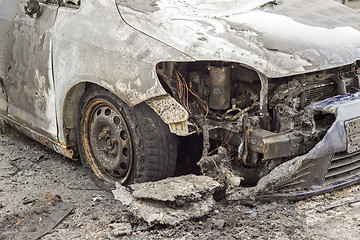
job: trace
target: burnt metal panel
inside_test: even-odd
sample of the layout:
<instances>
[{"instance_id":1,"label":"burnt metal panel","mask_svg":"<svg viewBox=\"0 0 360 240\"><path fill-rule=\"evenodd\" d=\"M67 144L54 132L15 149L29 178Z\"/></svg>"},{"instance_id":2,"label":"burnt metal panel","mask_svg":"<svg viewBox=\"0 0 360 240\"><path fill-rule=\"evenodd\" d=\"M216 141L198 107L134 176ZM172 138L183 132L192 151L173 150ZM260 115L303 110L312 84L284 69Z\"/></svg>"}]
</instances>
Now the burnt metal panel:
<instances>
[{"instance_id":1,"label":"burnt metal panel","mask_svg":"<svg viewBox=\"0 0 360 240\"><path fill-rule=\"evenodd\" d=\"M59 125L59 138L61 142L66 142L65 131L62 118L63 112L62 106L65 100L66 93L79 82L90 82L102 86L115 94L131 107L139 103L158 96L162 96L167 94L158 79L156 72L156 63L163 61L193 61L193 59L171 47L136 30L124 23L115 5L113 0L94 1L90 0L83 0L79 9L68 8L63 6L59 8L57 19L55 23L53 51L54 58L53 62L56 93L57 112Z\"/></svg>"},{"instance_id":2,"label":"burnt metal panel","mask_svg":"<svg viewBox=\"0 0 360 240\"><path fill-rule=\"evenodd\" d=\"M9 117L15 120L19 123L32 129L38 129L39 132L54 139L57 139L57 134L55 95L52 72L51 54L52 36L52 29L55 21L57 10L57 6L52 4L41 4L41 12L35 16L31 17L25 14L25 7L28 1L22 0L17 3L17 11L14 17L14 26L13 35L15 39L13 43L12 56L3 84L7 95L8 105L7 111Z\"/></svg>"},{"instance_id":3,"label":"burnt metal panel","mask_svg":"<svg viewBox=\"0 0 360 240\"><path fill-rule=\"evenodd\" d=\"M172 1L164 0L144 1L130 0L117 0L118 7L122 17L131 26L183 52L197 60L221 60L241 63L259 71L269 78L286 76L338 67L346 64L350 64L359 59L360 55L360 36L359 27L360 18L359 14L340 5L333 1L324 0L307 1L302 0L284 1L269 1L263 0L241 1L214 1L196 0ZM301 11L302 15L295 13L295 9ZM318 17L321 13L321 18L313 18L314 14ZM328 14L326 10L331 10L332 14Z\"/></svg>"},{"instance_id":4,"label":"burnt metal panel","mask_svg":"<svg viewBox=\"0 0 360 240\"><path fill-rule=\"evenodd\" d=\"M45 135L41 134L38 130L36 131L25 126L7 117L2 117L6 123L14 127L19 131L23 133L27 136L37 141L43 145L69 158L74 160L78 160L77 157L74 153L73 149L57 141L52 138Z\"/></svg>"},{"instance_id":5,"label":"burnt metal panel","mask_svg":"<svg viewBox=\"0 0 360 240\"><path fill-rule=\"evenodd\" d=\"M289 157L298 155L303 154L305 149L298 143L302 143L302 137L298 135L291 133L275 133L262 129L257 129L255 130L251 130L250 133L251 144L250 147L253 151L263 154L263 160L275 159L276 158Z\"/></svg>"},{"instance_id":6,"label":"burnt metal panel","mask_svg":"<svg viewBox=\"0 0 360 240\"><path fill-rule=\"evenodd\" d=\"M6 115L7 105L8 107L7 101L6 88L5 90L4 82L7 76L7 70L11 67L10 62L11 64L13 44L15 42L15 38L13 33L14 29L14 21L17 10L18 10L19 0L0 0L0 61L0 83L1 87L0 96L0 112L2 115Z\"/></svg>"},{"instance_id":7,"label":"burnt metal panel","mask_svg":"<svg viewBox=\"0 0 360 240\"><path fill-rule=\"evenodd\" d=\"M13 43L15 40L13 33L14 27L14 20L16 13L18 9L19 0L0 0L0 57L0 77L5 78L8 66L11 60L12 50Z\"/></svg>"},{"instance_id":8,"label":"burnt metal panel","mask_svg":"<svg viewBox=\"0 0 360 240\"><path fill-rule=\"evenodd\" d=\"M220 110L227 110L230 106L231 91L230 93L231 85L231 80L230 76L231 72L231 68L229 67L210 67L210 78L209 103L209 107L213 109Z\"/></svg>"}]
</instances>

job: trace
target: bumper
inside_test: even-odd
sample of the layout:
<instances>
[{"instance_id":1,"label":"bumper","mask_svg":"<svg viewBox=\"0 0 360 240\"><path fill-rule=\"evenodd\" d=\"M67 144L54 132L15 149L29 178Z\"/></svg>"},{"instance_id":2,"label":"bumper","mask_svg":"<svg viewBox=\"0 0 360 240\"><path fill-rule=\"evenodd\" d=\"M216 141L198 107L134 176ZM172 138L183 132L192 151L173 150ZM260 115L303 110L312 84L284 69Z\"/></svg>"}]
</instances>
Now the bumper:
<instances>
[{"instance_id":1,"label":"bumper","mask_svg":"<svg viewBox=\"0 0 360 240\"><path fill-rule=\"evenodd\" d=\"M349 135L349 128L345 127L349 121L360 118L360 92L331 98L310 105L314 111L320 111L334 114L337 118L322 140L311 150L306 154L298 158L301 163L296 173L289 179L288 183L280 184L277 189L283 193L278 193L278 196L283 197L284 193L290 198L298 199L339 189L359 182L360 178L360 152L354 152L350 142ZM352 133L354 140L354 135L359 135L358 132ZM298 191L286 191L292 188ZM353 129L360 128L360 125L352 128Z\"/></svg>"},{"instance_id":2,"label":"bumper","mask_svg":"<svg viewBox=\"0 0 360 240\"><path fill-rule=\"evenodd\" d=\"M262 195L256 199L264 201L287 199L293 201L299 200L314 196L319 195L338 190L360 183L360 176L355 176L348 179L329 186L324 186L313 189L308 189L300 191L291 192L287 192L281 193L282 192L275 193L271 195Z\"/></svg>"},{"instance_id":3,"label":"bumper","mask_svg":"<svg viewBox=\"0 0 360 240\"><path fill-rule=\"evenodd\" d=\"M292 200L296 200L340 189L360 182L360 151L352 153L348 153L348 141L345 124L350 120L360 118L360 92L331 98L310 105L314 111L320 111L334 114L336 119L321 141L316 144L309 152L286 162L278 166L267 175L260 179L256 186L248 189L240 188L228 197L228 200L260 200L281 199L286 198Z\"/></svg>"}]
</instances>

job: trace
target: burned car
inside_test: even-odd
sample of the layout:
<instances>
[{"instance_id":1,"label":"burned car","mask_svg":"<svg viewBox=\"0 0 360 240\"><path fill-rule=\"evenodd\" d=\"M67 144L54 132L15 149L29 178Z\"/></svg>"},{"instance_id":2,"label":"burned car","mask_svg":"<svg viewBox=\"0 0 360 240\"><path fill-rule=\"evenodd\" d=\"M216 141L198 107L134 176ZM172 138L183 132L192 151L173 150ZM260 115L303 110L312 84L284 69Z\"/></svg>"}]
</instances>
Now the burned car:
<instances>
[{"instance_id":1,"label":"burned car","mask_svg":"<svg viewBox=\"0 0 360 240\"><path fill-rule=\"evenodd\" d=\"M0 112L3 120L43 144L72 159L81 159L85 167L92 170L96 179L106 187L118 182L124 184L156 180L174 175L176 164L185 164L176 156L191 155L197 159L215 156L220 151L226 151L227 160L235 174L242 177L244 186L266 185L268 190L283 194L290 192L303 196L323 192L357 183L360 177L360 14L334 1L322 0L181 0L0 0ZM183 147L184 144L201 152L196 154Z\"/></svg>"}]
</instances>

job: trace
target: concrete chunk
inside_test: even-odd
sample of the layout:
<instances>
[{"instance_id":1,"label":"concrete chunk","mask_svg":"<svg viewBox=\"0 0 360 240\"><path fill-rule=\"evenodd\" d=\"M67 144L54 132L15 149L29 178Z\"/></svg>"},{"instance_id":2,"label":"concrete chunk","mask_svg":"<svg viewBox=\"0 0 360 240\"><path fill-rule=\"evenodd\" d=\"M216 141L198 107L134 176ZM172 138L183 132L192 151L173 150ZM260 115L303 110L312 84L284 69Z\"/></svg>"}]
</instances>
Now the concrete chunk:
<instances>
[{"instance_id":1,"label":"concrete chunk","mask_svg":"<svg viewBox=\"0 0 360 240\"><path fill-rule=\"evenodd\" d=\"M155 224L157 223L171 225L175 225L183 221L204 216L208 214L214 209L215 201L213 198L213 194L220 184L209 177L203 176L188 175L174 178L170 178L156 182L152 182L130 185L128 189L121 185L117 185L117 189L113 191L115 198L123 203L127 210L139 219L143 220L149 224Z\"/></svg>"},{"instance_id":2,"label":"concrete chunk","mask_svg":"<svg viewBox=\"0 0 360 240\"><path fill-rule=\"evenodd\" d=\"M134 184L129 186L132 191L132 195L136 198L141 199L149 199L166 202L174 202L181 203L185 201L195 201L201 199L205 195L212 195L216 189L220 187L220 185L218 182L207 176L197 176L192 174L174 178L170 178L162 180L155 182L151 182L138 184Z\"/></svg>"},{"instance_id":3,"label":"concrete chunk","mask_svg":"<svg viewBox=\"0 0 360 240\"><path fill-rule=\"evenodd\" d=\"M133 196L126 187L121 185L120 183L116 183L116 190L112 191L115 199L121 201L121 202L124 206L128 206L134 201L134 197Z\"/></svg>"},{"instance_id":4,"label":"concrete chunk","mask_svg":"<svg viewBox=\"0 0 360 240\"><path fill-rule=\"evenodd\" d=\"M109 225L113 230L111 232L115 237L119 237L125 235L130 235L132 231L132 227L130 223L114 223Z\"/></svg>"}]
</instances>

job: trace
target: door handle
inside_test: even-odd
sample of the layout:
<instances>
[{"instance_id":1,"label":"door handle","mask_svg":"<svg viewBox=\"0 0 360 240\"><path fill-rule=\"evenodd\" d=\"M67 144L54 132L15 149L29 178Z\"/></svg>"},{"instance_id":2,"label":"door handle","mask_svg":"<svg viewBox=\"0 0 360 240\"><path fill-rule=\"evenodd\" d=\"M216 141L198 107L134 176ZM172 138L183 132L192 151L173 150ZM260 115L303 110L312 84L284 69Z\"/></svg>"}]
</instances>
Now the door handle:
<instances>
[{"instance_id":1,"label":"door handle","mask_svg":"<svg viewBox=\"0 0 360 240\"><path fill-rule=\"evenodd\" d=\"M32 19L36 14L36 18L40 16L41 12L41 8L38 0L30 0L26 3L28 4L24 6L25 14L31 17Z\"/></svg>"}]
</instances>

